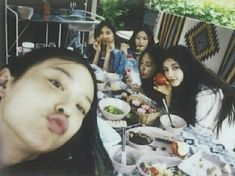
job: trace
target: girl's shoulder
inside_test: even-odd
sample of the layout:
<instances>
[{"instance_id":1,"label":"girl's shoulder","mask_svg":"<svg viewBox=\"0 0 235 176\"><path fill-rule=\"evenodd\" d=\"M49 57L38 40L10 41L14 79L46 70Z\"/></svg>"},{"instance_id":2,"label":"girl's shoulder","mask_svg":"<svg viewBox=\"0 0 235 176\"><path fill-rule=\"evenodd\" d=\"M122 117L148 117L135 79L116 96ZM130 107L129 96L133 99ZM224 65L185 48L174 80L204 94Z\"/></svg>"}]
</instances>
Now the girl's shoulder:
<instances>
[{"instance_id":1,"label":"girl's shoulder","mask_svg":"<svg viewBox=\"0 0 235 176\"><path fill-rule=\"evenodd\" d=\"M199 90L196 96L197 98L197 99L201 97L212 97L216 96L220 98L220 99L224 99L222 98L224 97L222 89L214 89L207 87L209 86L204 85L200 85L198 88Z\"/></svg>"}]
</instances>

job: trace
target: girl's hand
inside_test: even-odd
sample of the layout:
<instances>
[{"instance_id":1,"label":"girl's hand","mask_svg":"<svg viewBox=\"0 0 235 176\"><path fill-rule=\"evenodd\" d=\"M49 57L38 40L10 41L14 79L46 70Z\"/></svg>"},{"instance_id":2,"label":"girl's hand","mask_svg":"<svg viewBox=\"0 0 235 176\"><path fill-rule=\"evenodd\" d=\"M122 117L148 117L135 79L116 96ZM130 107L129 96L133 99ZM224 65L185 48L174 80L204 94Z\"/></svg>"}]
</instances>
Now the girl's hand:
<instances>
[{"instance_id":1,"label":"girl's hand","mask_svg":"<svg viewBox=\"0 0 235 176\"><path fill-rule=\"evenodd\" d=\"M113 49L115 48L114 41L113 39L109 39L107 42L106 53L110 54Z\"/></svg>"},{"instance_id":2,"label":"girl's hand","mask_svg":"<svg viewBox=\"0 0 235 176\"><path fill-rule=\"evenodd\" d=\"M128 53L128 49L130 48L129 44L123 43L121 43L120 48L120 49L126 56Z\"/></svg>"},{"instance_id":3,"label":"girl's hand","mask_svg":"<svg viewBox=\"0 0 235 176\"><path fill-rule=\"evenodd\" d=\"M101 41L99 37L96 37L98 38L94 41L93 46L93 48L97 51L95 52L100 52L101 50Z\"/></svg>"},{"instance_id":4,"label":"girl's hand","mask_svg":"<svg viewBox=\"0 0 235 176\"><path fill-rule=\"evenodd\" d=\"M157 91L162 93L167 96L171 94L172 90L172 87L168 81L166 84L162 85L154 85L153 89Z\"/></svg>"},{"instance_id":5,"label":"girl's hand","mask_svg":"<svg viewBox=\"0 0 235 176\"><path fill-rule=\"evenodd\" d=\"M130 88L132 84L132 80L129 75L130 74L126 74L125 79L126 77L126 84L130 86Z\"/></svg>"}]
</instances>

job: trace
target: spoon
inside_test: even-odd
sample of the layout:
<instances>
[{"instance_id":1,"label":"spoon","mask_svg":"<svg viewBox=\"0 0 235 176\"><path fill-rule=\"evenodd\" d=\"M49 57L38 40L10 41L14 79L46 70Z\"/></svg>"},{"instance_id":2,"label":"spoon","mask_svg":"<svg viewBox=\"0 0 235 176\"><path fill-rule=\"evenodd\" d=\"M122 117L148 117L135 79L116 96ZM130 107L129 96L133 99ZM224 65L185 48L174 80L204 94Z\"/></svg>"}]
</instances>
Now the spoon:
<instances>
[{"instance_id":1,"label":"spoon","mask_svg":"<svg viewBox=\"0 0 235 176\"><path fill-rule=\"evenodd\" d=\"M165 98L162 99L162 100L166 111L170 121L172 129L173 128L175 128L175 124L174 126L170 115L169 110L167 106Z\"/></svg>"}]
</instances>

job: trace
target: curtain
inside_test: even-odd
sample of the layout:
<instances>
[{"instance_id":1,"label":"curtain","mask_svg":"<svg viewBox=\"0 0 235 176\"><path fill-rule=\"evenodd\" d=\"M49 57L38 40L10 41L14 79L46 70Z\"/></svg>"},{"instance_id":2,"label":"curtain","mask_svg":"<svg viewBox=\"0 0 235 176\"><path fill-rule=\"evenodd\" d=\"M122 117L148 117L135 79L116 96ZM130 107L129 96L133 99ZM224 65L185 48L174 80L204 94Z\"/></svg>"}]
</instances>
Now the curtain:
<instances>
[{"instance_id":1,"label":"curtain","mask_svg":"<svg viewBox=\"0 0 235 176\"><path fill-rule=\"evenodd\" d=\"M228 47L226 51L222 62L218 73L220 75L226 80L226 82L234 86L235 88L235 31L233 31L233 33L229 42Z\"/></svg>"},{"instance_id":2,"label":"curtain","mask_svg":"<svg viewBox=\"0 0 235 176\"><path fill-rule=\"evenodd\" d=\"M161 23L158 35L159 43L159 45L165 48L178 44L179 39L181 35L182 30L184 25L185 19L185 17L175 16L177 15L169 14L164 12L162 17Z\"/></svg>"}]
</instances>

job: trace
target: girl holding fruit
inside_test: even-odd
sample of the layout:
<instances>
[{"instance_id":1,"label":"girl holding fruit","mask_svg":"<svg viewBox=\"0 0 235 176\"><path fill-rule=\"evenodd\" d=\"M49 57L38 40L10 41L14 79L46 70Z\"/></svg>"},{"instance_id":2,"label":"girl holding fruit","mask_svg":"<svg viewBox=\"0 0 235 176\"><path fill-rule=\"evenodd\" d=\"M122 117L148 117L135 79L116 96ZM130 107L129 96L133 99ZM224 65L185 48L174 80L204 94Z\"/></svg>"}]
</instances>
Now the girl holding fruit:
<instances>
[{"instance_id":1,"label":"girl holding fruit","mask_svg":"<svg viewBox=\"0 0 235 176\"><path fill-rule=\"evenodd\" d=\"M235 145L235 125L234 127L235 119L234 115L235 113L235 93L233 88L227 84L215 74L195 58L187 47L179 45L178 46L174 46L167 49L163 58L162 65L164 74L167 80L164 85L160 85L155 82L154 89L163 93L167 100L170 112L184 118L188 124L191 124L195 126L201 127L212 132L220 143L224 144L229 149L234 149Z\"/></svg>"},{"instance_id":2,"label":"girl holding fruit","mask_svg":"<svg viewBox=\"0 0 235 176\"><path fill-rule=\"evenodd\" d=\"M85 52L85 56L89 59L92 64L96 64L97 65L101 68L108 72L114 72L123 75L125 74L125 69L126 57L120 50L116 49L115 45L116 39L116 31L112 24L108 21L103 21L96 27L94 37L95 39L92 45L88 45L88 46Z\"/></svg>"}]
</instances>

